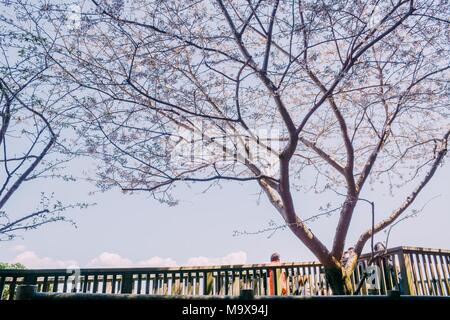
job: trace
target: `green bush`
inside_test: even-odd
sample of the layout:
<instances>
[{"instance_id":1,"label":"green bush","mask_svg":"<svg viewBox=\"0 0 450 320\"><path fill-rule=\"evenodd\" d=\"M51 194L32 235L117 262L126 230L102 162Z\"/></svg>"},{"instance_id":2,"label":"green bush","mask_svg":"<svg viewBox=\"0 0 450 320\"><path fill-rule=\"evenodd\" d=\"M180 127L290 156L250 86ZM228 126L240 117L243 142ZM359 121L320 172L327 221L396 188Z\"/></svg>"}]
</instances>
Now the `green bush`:
<instances>
[{"instance_id":1,"label":"green bush","mask_svg":"<svg viewBox=\"0 0 450 320\"><path fill-rule=\"evenodd\" d=\"M19 263L13 263L15 264L0 262L0 269L26 269L26 268L23 264Z\"/></svg>"}]
</instances>

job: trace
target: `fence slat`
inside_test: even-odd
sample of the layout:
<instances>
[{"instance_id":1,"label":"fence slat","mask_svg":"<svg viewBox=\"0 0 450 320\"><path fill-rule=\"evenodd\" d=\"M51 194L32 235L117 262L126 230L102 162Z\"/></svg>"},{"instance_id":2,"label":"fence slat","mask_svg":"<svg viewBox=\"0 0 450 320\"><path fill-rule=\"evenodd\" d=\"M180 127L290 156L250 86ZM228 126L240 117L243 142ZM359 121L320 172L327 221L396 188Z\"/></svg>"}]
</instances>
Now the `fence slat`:
<instances>
[{"instance_id":1,"label":"fence slat","mask_svg":"<svg viewBox=\"0 0 450 320\"><path fill-rule=\"evenodd\" d=\"M401 271L402 281L402 287L404 291L404 294L409 295L414 295L415 293L413 282L414 281L412 276L411 267L411 263L410 258L408 253L402 252L399 256L399 262Z\"/></svg>"},{"instance_id":2,"label":"fence slat","mask_svg":"<svg viewBox=\"0 0 450 320\"><path fill-rule=\"evenodd\" d=\"M449 270L447 270L447 268L446 257L442 255L439 256L443 272L443 276L445 281L446 287L446 294L447 296L450 295L450 285L449 283L450 279Z\"/></svg>"},{"instance_id":3,"label":"fence slat","mask_svg":"<svg viewBox=\"0 0 450 320\"><path fill-rule=\"evenodd\" d=\"M4 288L5 286L5 282L6 276L2 276L0 279L0 300L2 299L3 295Z\"/></svg>"},{"instance_id":4,"label":"fence slat","mask_svg":"<svg viewBox=\"0 0 450 320\"><path fill-rule=\"evenodd\" d=\"M426 295L426 293L424 281L424 276L422 271L423 269L418 253L414 254L419 276L420 278L420 294L422 295Z\"/></svg>"},{"instance_id":5,"label":"fence slat","mask_svg":"<svg viewBox=\"0 0 450 320\"><path fill-rule=\"evenodd\" d=\"M439 288L437 284L437 278L436 273L434 269L434 264L433 264L431 256L427 254L427 257L429 265L430 271L431 271L432 279L431 279L434 292L435 292L435 295L439 295Z\"/></svg>"},{"instance_id":6,"label":"fence slat","mask_svg":"<svg viewBox=\"0 0 450 320\"><path fill-rule=\"evenodd\" d=\"M442 278L441 266L438 259L436 258L439 256L433 255L432 257L434 265L435 265L436 271L437 276L440 290L440 294L441 296L445 295L445 289L443 277Z\"/></svg>"},{"instance_id":7,"label":"fence slat","mask_svg":"<svg viewBox=\"0 0 450 320\"><path fill-rule=\"evenodd\" d=\"M15 290L17 281L17 277L13 277L13 279L12 281L9 285L9 300L13 300L14 298Z\"/></svg>"},{"instance_id":8,"label":"fence slat","mask_svg":"<svg viewBox=\"0 0 450 320\"><path fill-rule=\"evenodd\" d=\"M116 274L113 274L111 285L111 291L113 294L116 293L116 284L117 278Z\"/></svg>"}]
</instances>

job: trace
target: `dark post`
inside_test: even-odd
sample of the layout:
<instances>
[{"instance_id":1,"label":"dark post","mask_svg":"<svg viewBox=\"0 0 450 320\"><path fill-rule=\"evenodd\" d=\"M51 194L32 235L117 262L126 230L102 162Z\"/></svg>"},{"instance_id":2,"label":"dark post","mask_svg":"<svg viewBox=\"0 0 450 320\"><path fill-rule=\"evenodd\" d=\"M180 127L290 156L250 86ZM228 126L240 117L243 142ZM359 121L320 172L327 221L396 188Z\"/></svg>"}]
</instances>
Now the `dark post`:
<instances>
[{"instance_id":1,"label":"dark post","mask_svg":"<svg viewBox=\"0 0 450 320\"><path fill-rule=\"evenodd\" d=\"M33 274L26 274L24 277L23 284L28 285L35 285L37 282L37 276Z\"/></svg>"},{"instance_id":2,"label":"dark post","mask_svg":"<svg viewBox=\"0 0 450 320\"><path fill-rule=\"evenodd\" d=\"M15 297L14 299L17 300L32 300L34 297L37 291L37 285L19 285L16 290Z\"/></svg>"},{"instance_id":3,"label":"dark post","mask_svg":"<svg viewBox=\"0 0 450 320\"><path fill-rule=\"evenodd\" d=\"M400 291L396 290L388 290L387 292L387 296L391 297L392 298L399 298L400 296Z\"/></svg>"},{"instance_id":4,"label":"dark post","mask_svg":"<svg viewBox=\"0 0 450 320\"><path fill-rule=\"evenodd\" d=\"M133 281L133 276L131 273L127 273L122 275L122 284L121 293L132 293Z\"/></svg>"},{"instance_id":5,"label":"dark post","mask_svg":"<svg viewBox=\"0 0 450 320\"><path fill-rule=\"evenodd\" d=\"M246 300L250 300L254 299L254 293L253 289L241 289L240 292L239 299Z\"/></svg>"}]
</instances>

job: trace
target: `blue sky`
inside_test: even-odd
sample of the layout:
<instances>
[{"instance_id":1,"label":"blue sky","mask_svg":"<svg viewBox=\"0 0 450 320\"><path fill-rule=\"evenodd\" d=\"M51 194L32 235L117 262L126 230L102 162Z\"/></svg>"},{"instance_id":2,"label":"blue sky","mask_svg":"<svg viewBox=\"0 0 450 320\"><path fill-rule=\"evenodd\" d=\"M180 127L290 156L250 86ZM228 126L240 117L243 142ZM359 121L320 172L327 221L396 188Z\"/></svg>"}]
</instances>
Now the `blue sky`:
<instances>
[{"instance_id":1,"label":"blue sky","mask_svg":"<svg viewBox=\"0 0 450 320\"><path fill-rule=\"evenodd\" d=\"M255 263L266 262L272 252L278 251L284 261L300 261L315 260L313 256L299 240L287 230L278 231L268 239L269 234L233 236L233 230L256 231L267 227L271 220L281 225L281 219L263 195L259 198L256 182L225 182L203 193L208 185L198 184L192 186L178 185L175 194L180 201L177 206L169 207L144 194L125 195L117 190L89 195L96 187L83 180L72 182L41 180L28 185L14 196L8 208L9 212L24 212L35 208L40 196L40 191L55 192L55 197L67 203L81 201L96 202L97 205L84 210L72 210L66 212L77 224L77 229L68 224L58 223L25 233L23 238L8 242L0 242L0 261L21 262L30 267L64 267L68 265L91 266L168 266L179 265ZM450 196L450 167L448 163L439 169L432 181L419 197L413 207L417 209L429 202L418 217L401 222L393 229L389 242L389 247L401 245L450 248L450 211L448 203ZM341 200L338 196L331 194L316 195L297 193L296 203L300 216L304 218L318 213L318 207L331 200ZM400 193L393 197L377 192L362 195L376 202L377 221L399 205L406 194ZM370 226L370 208L362 202L357 207L346 246L353 244L360 233ZM311 229L330 247L336 223L336 214L329 218L322 218L310 225ZM81 176L83 171L92 169L88 163L77 161L71 167L74 173ZM385 240L385 233L380 233L376 240Z\"/></svg>"}]
</instances>

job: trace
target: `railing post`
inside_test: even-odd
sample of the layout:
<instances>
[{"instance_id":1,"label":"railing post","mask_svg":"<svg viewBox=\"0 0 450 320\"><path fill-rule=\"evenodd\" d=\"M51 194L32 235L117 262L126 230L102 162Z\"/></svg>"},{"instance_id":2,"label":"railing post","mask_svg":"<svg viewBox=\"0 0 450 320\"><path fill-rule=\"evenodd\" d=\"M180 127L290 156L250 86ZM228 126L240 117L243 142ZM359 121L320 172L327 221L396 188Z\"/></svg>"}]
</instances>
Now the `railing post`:
<instances>
[{"instance_id":1,"label":"railing post","mask_svg":"<svg viewBox=\"0 0 450 320\"><path fill-rule=\"evenodd\" d=\"M37 282L37 276L32 274L28 274L24 276L23 284L26 285L35 285Z\"/></svg>"},{"instance_id":2,"label":"railing post","mask_svg":"<svg viewBox=\"0 0 450 320\"><path fill-rule=\"evenodd\" d=\"M121 293L132 293L133 285L133 275L129 273L127 273L122 275L122 282Z\"/></svg>"},{"instance_id":3,"label":"railing post","mask_svg":"<svg viewBox=\"0 0 450 320\"><path fill-rule=\"evenodd\" d=\"M213 272L204 272L203 275L203 295L212 295L213 293L213 287L214 279Z\"/></svg>"},{"instance_id":4,"label":"railing post","mask_svg":"<svg viewBox=\"0 0 450 320\"><path fill-rule=\"evenodd\" d=\"M254 299L254 290L252 289L241 289L240 292L239 299L245 300L249 300Z\"/></svg>"},{"instance_id":5,"label":"railing post","mask_svg":"<svg viewBox=\"0 0 450 320\"><path fill-rule=\"evenodd\" d=\"M19 285L16 290L14 299L17 300L32 300L34 297L37 291L37 285Z\"/></svg>"},{"instance_id":6,"label":"railing post","mask_svg":"<svg viewBox=\"0 0 450 320\"><path fill-rule=\"evenodd\" d=\"M278 292L278 279L277 270L278 269L274 268L272 270L273 280L272 278L273 284L273 293L276 297L279 293Z\"/></svg>"},{"instance_id":7,"label":"railing post","mask_svg":"<svg viewBox=\"0 0 450 320\"><path fill-rule=\"evenodd\" d=\"M414 286L414 283L412 275L412 269L411 260L409 254L404 252L403 249L398 253L401 278L401 284L402 294L407 295L414 295L416 294Z\"/></svg>"}]
</instances>

